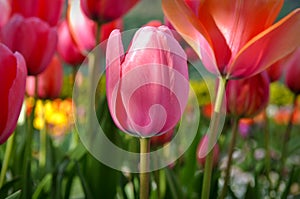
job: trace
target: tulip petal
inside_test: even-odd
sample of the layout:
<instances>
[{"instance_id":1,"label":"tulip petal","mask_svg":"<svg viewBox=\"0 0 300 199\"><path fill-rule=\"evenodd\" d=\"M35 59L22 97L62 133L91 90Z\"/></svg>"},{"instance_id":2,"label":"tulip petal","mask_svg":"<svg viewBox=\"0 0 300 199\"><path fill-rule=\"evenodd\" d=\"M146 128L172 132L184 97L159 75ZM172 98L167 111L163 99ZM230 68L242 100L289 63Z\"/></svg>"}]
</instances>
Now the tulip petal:
<instances>
[{"instance_id":1,"label":"tulip petal","mask_svg":"<svg viewBox=\"0 0 300 199\"><path fill-rule=\"evenodd\" d=\"M300 44L300 9L297 9L281 20L252 39L242 48L233 61L229 66L227 73L229 78L236 78L249 77L254 75L264 70L296 49Z\"/></svg>"},{"instance_id":2,"label":"tulip petal","mask_svg":"<svg viewBox=\"0 0 300 199\"><path fill-rule=\"evenodd\" d=\"M162 0L162 4L164 12L167 17L175 28L196 52L201 59L206 68L211 72L217 75L220 75L217 62L214 51L213 46L213 42L208 32L207 31L197 18L182 0ZM223 62L227 62L230 56L228 56L230 52L225 42L224 37L223 40L220 39L214 42L218 42L218 45L224 47L222 50L223 55L226 55Z\"/></svg>"}]
</instances>

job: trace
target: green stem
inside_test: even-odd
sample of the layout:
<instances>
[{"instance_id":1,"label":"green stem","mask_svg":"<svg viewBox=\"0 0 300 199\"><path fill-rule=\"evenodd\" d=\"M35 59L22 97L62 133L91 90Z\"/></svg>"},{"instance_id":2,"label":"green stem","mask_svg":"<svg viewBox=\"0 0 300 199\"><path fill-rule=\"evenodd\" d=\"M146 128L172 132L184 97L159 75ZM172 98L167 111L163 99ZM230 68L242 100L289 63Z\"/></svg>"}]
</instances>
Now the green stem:
<instances>
[{"instance_id":1,"label":"green stem","mask_svg":"<svg viewBox=\"0 0 300 199\"><path fill-rule=\"evenodd\" d=\"M40 135L40 153L39 159L40 157L39 165L42 172L45 167L46 163L46 157L47 135L47 131L45 126L42 130L41 128Z\"/></svg>"},{"instance_id":2,"label":"green stem","mask_svg":"<svg viewBox=\"0 0 300 199\"><path fill-rule=\"evenodd\" d=\"M264 141L266 154L265 161L266 175L268 180L271 186L271 180L269 175L271 168L271 163L270 146L270 136L269 125L269 121L266 110L264 110L264 121L265 119L264 128Z\"/></svg>"},{"instance_id":3,"label":"green stem","mask_svg":"<svg viewBox=\"0 0 300 199\"><path fill-rule=\"evenodd\" d=\"M0 176L0 190L1 188L2 187L5 180L5 177L9 162L11 155L12 150L14 142L14 132L8 140L6 145L6 149L5 151L3 163Z\"/></svg>"},{"instance_id":4,"label":"green stem","mask_svg":"<svg viewBox=\"0 0 300 199\"><path fill-rule=\"evenodd\" d=\"M232 161L232 156L233 154L236 141L238 126L238 121L239 121L238 117L235 117L233 123L232 136L229 148L228 155L227 165L226 167L224 180L224 184L221 192L220 199L224 199L226 197L227 193L227 189L229 182L231 169Z\"/></svg>"},{"instance_id":5,"label":"green stem","mask_svg":"<svg viewBox=\"0 0 300 199\"><path fill-rule=\"evenodd\" d=\"M140 138L140 199L148 199L149 197L149 181L150 173L148 172L149 166L149 156L150 155L146 154L150 152L150 139L146 138Z\"/></svg>"},{"instance_id":6,"label":"green stem","mask_svg":"<svg viewBox=\"0 0 300 199\"><path fill-rule=\"evenodd\" d=\"M283 174L285 162L286 162L286 157L288 150L288 144L290 137L291 132L293 125L293 115L294 115L296 111L297 99L297 95L294 95L293 98L293 109L291 114L289 118L288 124L284 135L283 141L282 145L283 144L281 156L280 171Z\"/></svg>"},{"instance_id":7,"label":"green stem","mask_svg":"<svg viewBox=\"0 0 300 199\"><path fill-rule=\"evenodd\" d=\"M220 119L221 111L221 107L223 102L224 94L225 96L225 91L227 80L226 78L221 77L220 76L218 89L215 103L214 107L214 111L211 122L212 128L208 135L208 146L211 146L216 138L218 130ZM206 157L205 163L204 176L202 188L201 199L209 199L211 182L211 178L213 165L213 150L210 150L210 151Z\"/></svg>"}]
</instances>

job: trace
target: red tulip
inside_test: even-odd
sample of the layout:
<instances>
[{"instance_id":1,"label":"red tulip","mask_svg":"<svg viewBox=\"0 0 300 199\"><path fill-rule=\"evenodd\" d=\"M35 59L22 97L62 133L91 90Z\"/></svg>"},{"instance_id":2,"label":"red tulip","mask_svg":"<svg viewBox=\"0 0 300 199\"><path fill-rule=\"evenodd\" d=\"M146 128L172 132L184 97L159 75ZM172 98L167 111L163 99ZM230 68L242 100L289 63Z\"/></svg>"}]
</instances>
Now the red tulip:
<instances>
[{"instance_id":1,"label":"red tulip","mask_svg":"<svg viewBox=\"0 0 300 199\"><path fill-rule=\"evenodd\" d=\"M105 22L112 21L119 18L127 13L139 0L109 0L111 1L103 0L80 0L81 6L86 16L95 21L99 23Z\"/></svg>"},{"instance_id":2,"label":"red tulip","mask_svg":"<svg viewBox=\"0 0 300 199\"><path fill-rule=\"evenodd\" d=\"M203 167L204 167L206 158L207 153L208 154L207 150L208 146L208 136L206 135L204 135L198 145L196 155L198 163ZM213 165L216 166L217 166L219 159L219 155L220 151L218 143L216 143L213 148Z\"/></svg>"},{"instance_id":3,"label":"red tulip","mask_svg":"<svg viewBox=\"0 0 300 199\"><path fill-rule=\"evenodd\" d=\"M10 4L9 4L8 0L0 0L0 14L1 12L0 21L0 30L2 26L5 25L9 18L11 10Z\"/></svg>"},{"instance_id":4,"label":"red tulip","mask_svg":"<svg viewBox=\"0 0 300 199\"><path fill-rule=\"evenodd\" d=\"M85 57L81 53L72 37L66 20L64 20L59 24L58 31L58 39L59 37L58 44L58 52L59 54L65 62L71 65L76 66L80 64L84 61Z\"/></svg>"},{"instance_id":5,"label":"red tulip","mask_svg":"<svg viewBox=\"0 0 300 199\"><path fill-rule=\"evenodd\" d=\"M171 32L166 26L154 27L147 26L138 30L132 40L129 50L124 55L120 31L114 30L109 37L107 45L106 87L107 91L107 98L110 112L115 123L120 129L130 134L145 137L149 137L162 134L172 129L176 125L182 114L186 105L189 91L188 72L186 56L183 50L179 44L174 38Z\"/></svg>"},{"instance_id":6,"label":"red tulip","mask_svg":"<svg viewBox=\"0 0 300 199\"><path fill-rule=\"evenodd\" d=\"M97 24L85 16L80 6L80 1L78 0L71 0L73 1L69 1L68 7L67 18L71 34L75 42L82 53L86 54L93 49L96 45L96 32ZM106 40L113 29L122 29L123 24L121 19L112 22L101 25L100 40L101 41L102 41Z\"/></svg>"},{"instance_id":7,"label":"red tulip","mask_svg":"<svg viewBox=\"0 0 300 199\"><path fill-rule=\"evenodd\" d=\"M16 126L17 122L21 109L24 97L25 91L25 86L27 73L25 61L21 54L17 52L13 53L4 45L0 43L0 76L0 90L1 96L0 101L2 108L0 116L0 144L3 144L13 132Z\"/></svg>"},{"instance_id":8,"label":"red tulip","mask_svg":"<svg viewBox=\"0 0 300 199\"><path fill-rule=\"evenodd\" d=\"M274 82L280 79L281 76L283 72L284 67L283 66L284 62L283 58L282 60L280 60L273 64L266 70L270 80L270 82Z\"/></svg>"},{"instance_id":9,"label":"red tulip","mask_svg":"<svg viewBox=\"0 0 300 199\"><path fill-rule=\"evenodd\" d=\"M14 13L20 14L26 18L31 17L37 17L47 22L49 25L54 26L58 23L59 20L61 15L64 2L64 0L25 0L27 1L21 0L11 0L12 14L16 14Z\"/></svg>"},{"instance_id":10,"label":"red tulip","mask_svg":"<svg viewBox=\"0 0 300 199\"><path fill-rule=\"evenodd\" d=\"M57 33L55 28L50 28L48 24L35 17L31 18L24 18L19 15L14 15L9 21L2 29L1 34L1 41L9 47L13 51L17 51L21 53L25 58L29 76L30 75L36 75L42 72L50 62L55 52L57 43Z\"/></svg>"},{"instance_id":11,"label":"red tulip","mask_svg":"<svg viewBox=\"0 0 300 199\"><path fill-rule=\"evenodd\" d=\"M286 58L286 64L285 62L286 72L285 83L289 89L293 92L297 94L300 94L300 84L299 80L300 74L300 47L298 47L293 53Z\"/></svg>"},{"instance_id":12,"label":"red tulip","mask_svg":"<svg viewBox=\"0 0 300 199\"><path fill-rule=\"evenodd\" d=\"M217 75L227 78L243 78L252 76L262 71L280 59L292 52L296 47L300 45L300 8L294 11L284 18L273 24L283 4L283 0L260 0L256 1L224 0L214 0L204 1L186 0L186 4L183 0L163 0L163 6L164 12L175 28L193 48L198 54L207 70Z\"/></svg>"},{"instance_id":13,"label":"red tulip","mask_svg":"<svg viewBox=\"0 0 300 199\"><path fill-rule=\"evenodd\" d=\"M150 142L150 146L160 146L165 144L171 141L174 134L174 129L172 129L163 134L158 136L155 136L151 137Z\"/></svg>"},{"instance_id":14,"label":"red tulip","mask_svg":"<svg viewBox=\"0 0 300 199\"><path fill-rule=\"evenodd\" d=\"M54 56L51 61L49 65L50 66L47 66L46 70L37 76L38 80L38 84L37 93L38 97L43 99L45 98L49 98L51 99L59 97L61 90L63 82L63 69L60 61L57 56ZM27 93L31 96L34 96L35 92L35 78L37 77L29 76L28 75L26 85L26 89Z\"/></svg>"},{"instance_id":15,"label":"red tulip","mask_svg":"<svg viewBox=\"0 0 300 199\"><path fill-rule=\"evenodd\" d=\"M249 117L253 116L258 113L266 107L268 103L269 97L269 80L266 73L262 73L246 79L236 80L231 80L229 81L226 89L226 93L227 109L229 113L235 116L242 117Z\"/></svg>"}]
</instances>

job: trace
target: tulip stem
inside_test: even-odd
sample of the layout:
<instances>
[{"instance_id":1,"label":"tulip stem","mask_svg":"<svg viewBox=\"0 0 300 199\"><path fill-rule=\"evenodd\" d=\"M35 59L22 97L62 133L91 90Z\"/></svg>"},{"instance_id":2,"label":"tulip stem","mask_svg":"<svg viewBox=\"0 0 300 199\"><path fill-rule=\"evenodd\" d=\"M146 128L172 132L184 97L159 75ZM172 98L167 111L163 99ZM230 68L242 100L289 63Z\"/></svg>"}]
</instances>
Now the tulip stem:
<instances>
[{"instance_id":1,"label":"tulip stem","mask_svg":"<svg viewBox=\"0 0 300 199\"><path fill-rule=\"evenodd\" d=\"M219 85L218 87L216 99L214 107L214 112L212 116L211 124L212 128L210 132L208 132L208 147L212 146L214 144L214 140L216 139L219 126L220 119L221 119L220 114L224 96L227 82L227 79L223 77L220 77ZM210 151L206 157L205 164L204 175L202 188L201 199L209 199L211 182L211 178L213 165L213 150L210 150Z\"/></svg>"},{"instance_id":2,"label":"tulip stem","mask_svg":"<svg viewBox=\"0 0 300 199\"><path fill-rule=\"evenodd\" d=\"M269 141L270 137L269 124L269 122L266 110L266 108L263 113L264 119L265 121L264 126L265 124L264 129L264 136L265 148L266 154L265 161L266 173L267 177L269 180L271 182L269 178L269 174L271 169L270 159L271 161L270 149L270 145Z\"/></svg>"},{"instance_id":3,"label":"tulip stem","mask_svg":"<svg viewBox=\"0 0 300 199\"><path fill-rule=\"evenodd\" d=\"M149 197L149 183L150 173L148 172L149 166L149 157L148 153L150 152L150 139L146 138L140 138L140 199L148 199Z\"/></svg>"},{"instance_id":4,"label":"tulip stem","mask_svg":"<svg viewBox=\"0 0 300 199\"><path fill-rule=\"evenodd\" d=\"M231 141L229 146L228 157L225 173L224 182L224 184L221 192L220 199L224 199L225 198L227 194L227 190L229 182L231 170L232 160L232 156L233 154L236 141L238 126L238 121L239 121L238 117L235 117L233 121L233 125Z\"/></svg>"},{"instance_id":5,"label":"tulip stem","mask_svg":"<svg viewBox=\"0 0 300 199\"><path fill-rule=\"evenodd\" d=\"M6 148L4 156L3 164L1 169L0 182L0 189L1 189L4 183L5 179L6 172L8 167L9 161L12 158L10 158L14 142L14 134L15 134L14 132L8 140L6 144Z\"/></svg>"},{"instance_id":6,"label":"tulip stem","mask_svg":"<svg viewBox=\"0 0 300 199\"><path fill-rule=\"evenodd\" d=\"M288 142L290 138L291 131L293 126L293 117L296 111L297 99L297 95L294 94L293 97L293 104L292 111L290 115L287 127L284 136L283 141L282 145L283 144L282 148L280 170L281 174L285 173L284 172L284 167L286 160L286 158L288 150ZM284 175L279 175L282 176Z\"/></svg>"}]
</instances>

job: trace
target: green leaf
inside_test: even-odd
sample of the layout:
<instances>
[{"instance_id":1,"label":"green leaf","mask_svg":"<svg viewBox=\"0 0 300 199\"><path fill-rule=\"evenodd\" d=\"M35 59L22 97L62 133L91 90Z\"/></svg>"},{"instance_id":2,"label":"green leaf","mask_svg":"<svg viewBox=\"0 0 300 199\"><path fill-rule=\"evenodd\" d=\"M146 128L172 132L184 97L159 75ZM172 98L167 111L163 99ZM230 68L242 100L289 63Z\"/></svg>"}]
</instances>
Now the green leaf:
<instances>
[{"instance_id":1,"label":"green leaf","mask_svg":"<svg viewBox=\"0 0 300 199\"><path fill-rule=\"evenodd\" d=\"M5 198L8 199L18 199L19 198L21 194L21 190L19 190L9 196Z\"/></svg>"}]
</instances>

